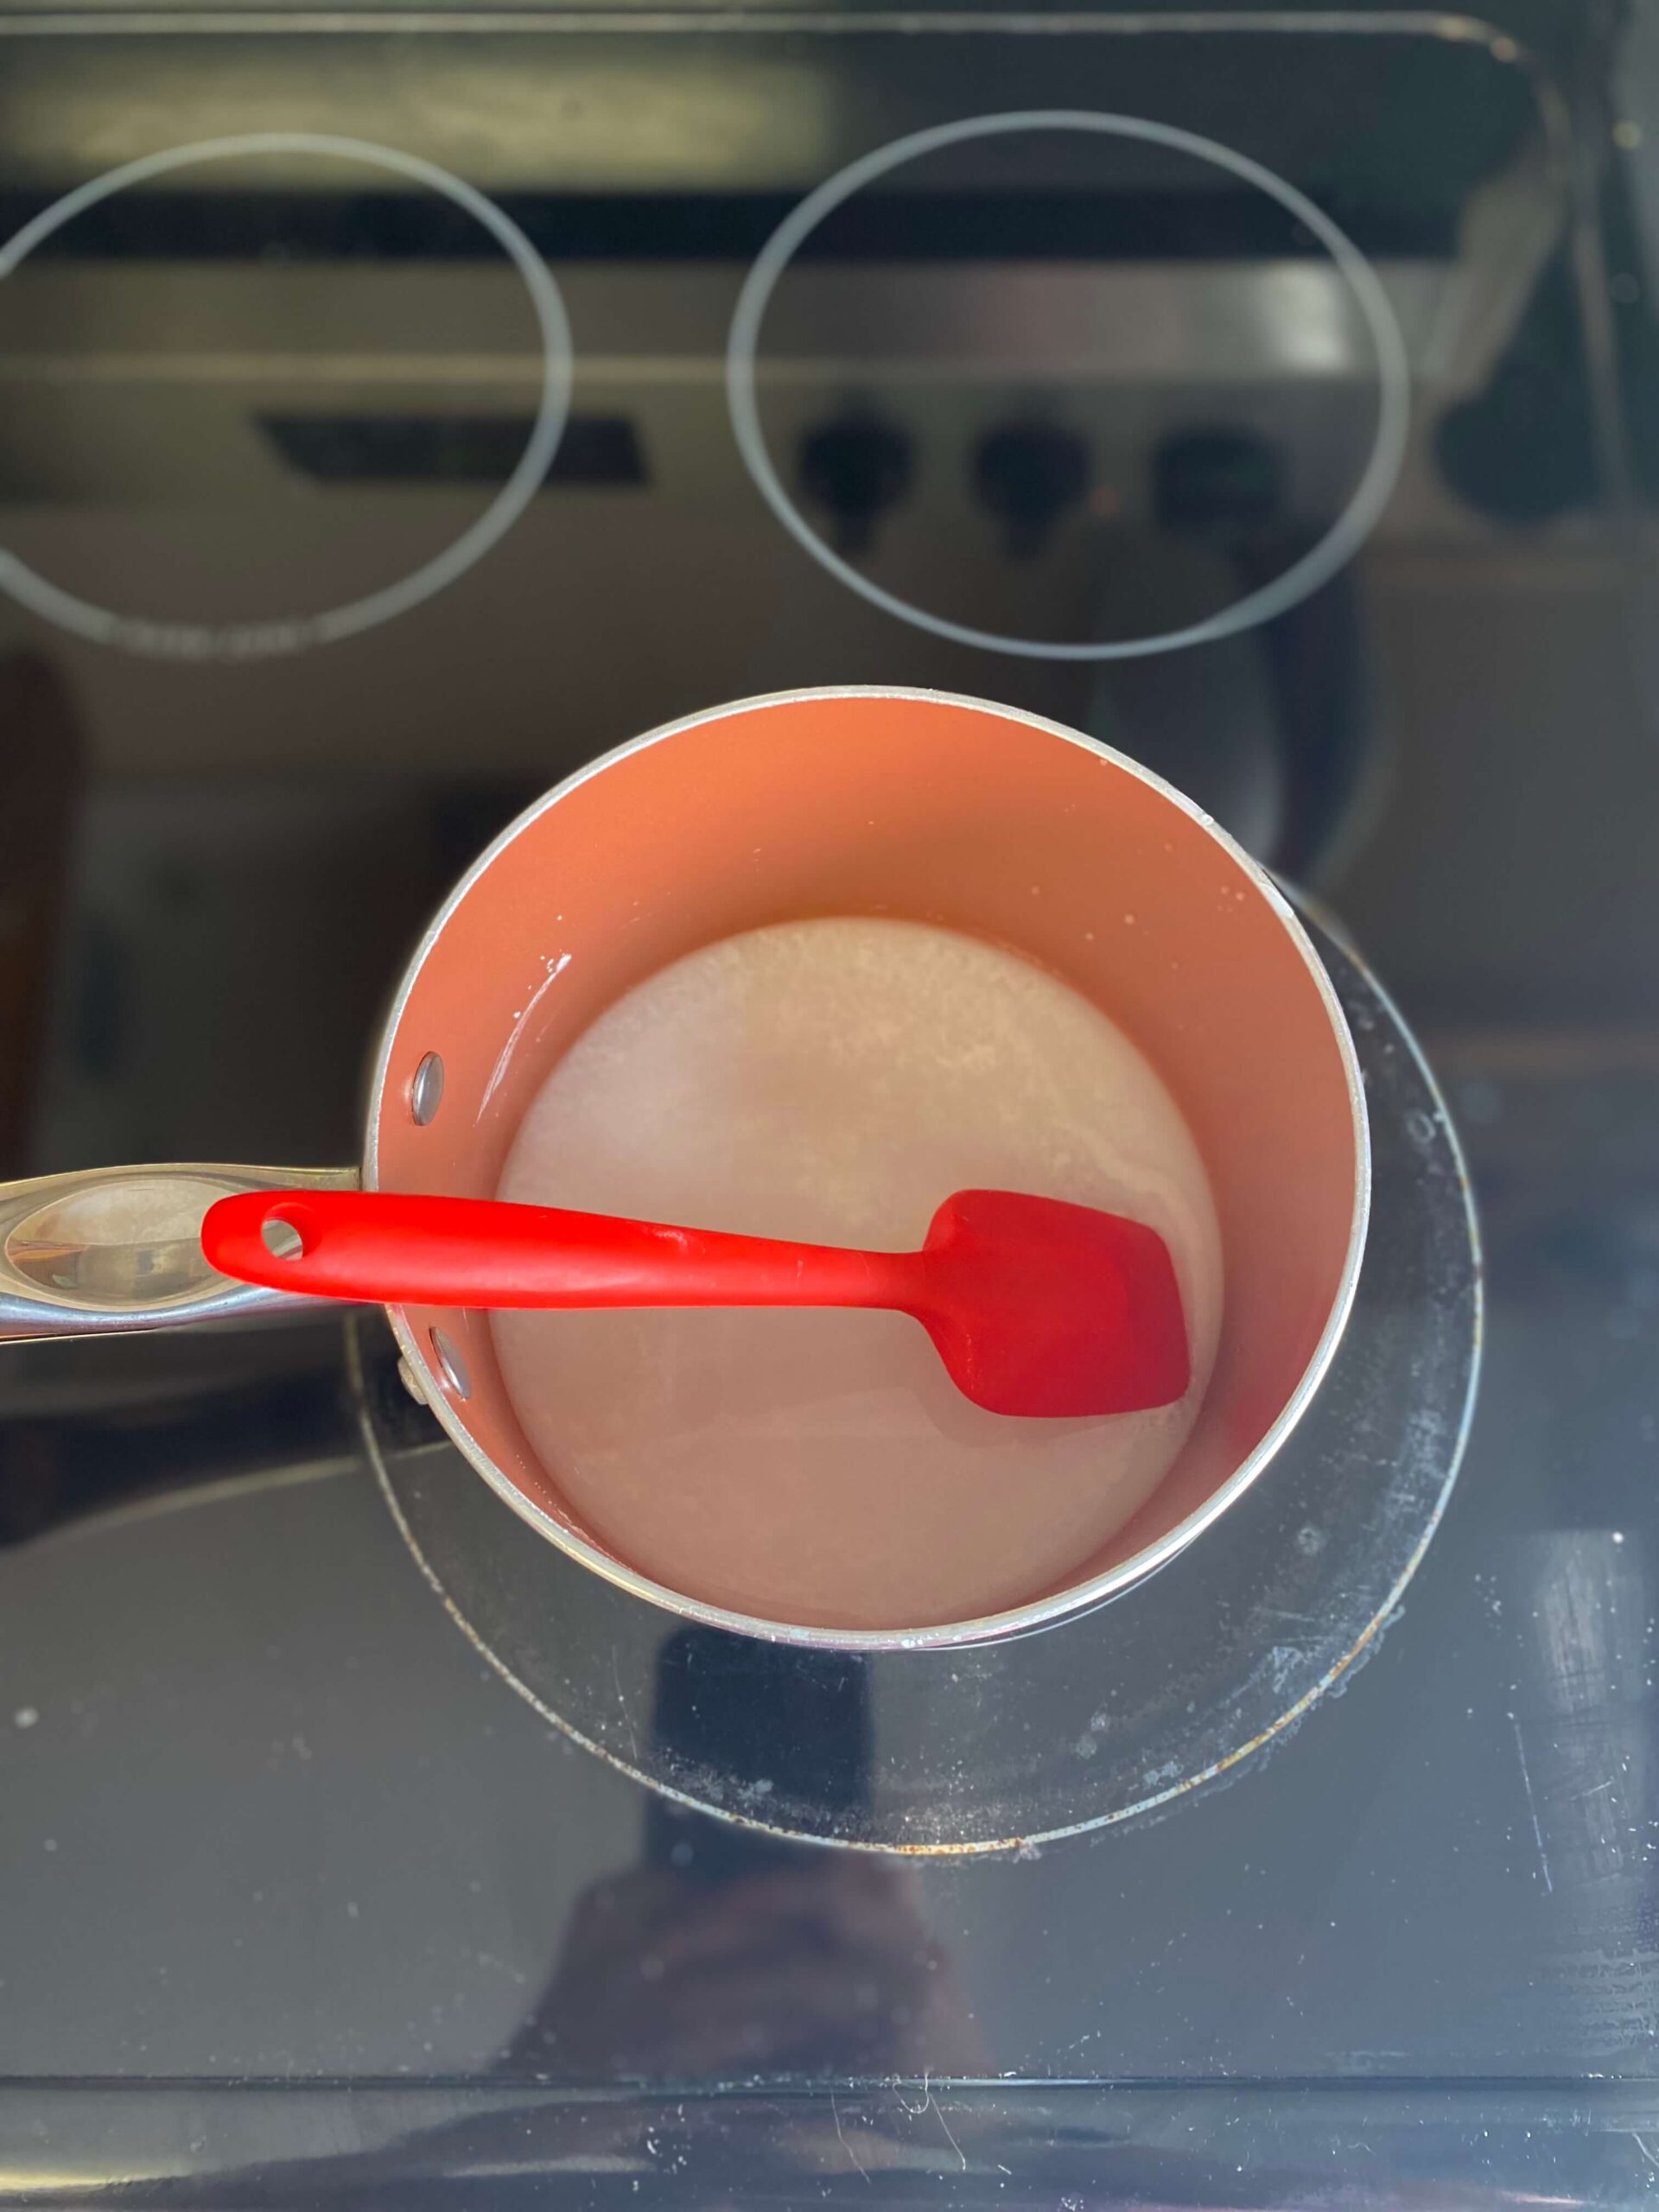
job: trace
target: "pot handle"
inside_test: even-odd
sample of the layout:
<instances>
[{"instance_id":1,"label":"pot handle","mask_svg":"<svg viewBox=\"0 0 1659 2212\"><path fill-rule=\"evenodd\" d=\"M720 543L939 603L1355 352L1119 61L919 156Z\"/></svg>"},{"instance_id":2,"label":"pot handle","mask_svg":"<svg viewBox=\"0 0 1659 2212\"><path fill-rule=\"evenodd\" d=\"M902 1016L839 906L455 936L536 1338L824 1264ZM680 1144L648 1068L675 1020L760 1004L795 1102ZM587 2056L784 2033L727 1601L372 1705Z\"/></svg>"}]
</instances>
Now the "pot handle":
<instances>
[{"instance_id":1,"label":"pot handle","mask_svg":"<svg viewBox=\"0 0 1659 2212\"><path fill-rule=\"evenodd\" d=\"M208 1207L224 1196L274 1188L356 1189L360 1180L355 1169L313 1170L190 1165L111 1167L0 1185L0 1343L60 1336L94 1336L276 1315L315 1306L319 1301L232 1281L209 1267L200 1245L200 1224Z\"/></svg>"}]
</instances>

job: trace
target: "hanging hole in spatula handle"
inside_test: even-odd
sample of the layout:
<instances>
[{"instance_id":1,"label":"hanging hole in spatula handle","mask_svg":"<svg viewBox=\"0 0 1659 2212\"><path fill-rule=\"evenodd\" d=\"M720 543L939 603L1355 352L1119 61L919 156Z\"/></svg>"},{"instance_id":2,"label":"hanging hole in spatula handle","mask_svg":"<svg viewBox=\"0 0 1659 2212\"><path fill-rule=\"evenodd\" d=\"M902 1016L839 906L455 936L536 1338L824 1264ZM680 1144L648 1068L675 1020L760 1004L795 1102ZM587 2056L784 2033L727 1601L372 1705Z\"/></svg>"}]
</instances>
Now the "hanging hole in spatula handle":
<instances>
[{"instance_id":1,"label":"hanging hole in spatula handle","mask_svg":"<svg viewBox=\"0 0 1659 2212\"><path fill-rule=\"evenodd\" d=\"M297 1271L315 1255L327 1225L300 1192L240 1192L215 1204L202 1218L201 1238L205 1256L216 1269L233 1277L276 1289L283 1287L288 1270L296 1270L295 1290L309 1295L313 1287L297 1281Z\"/></svg>"},{"instance_id":2,"label":"hanging hole in spatula handle","mask_svg":"<svg viewBox=\"0 0 1659 2212\"><path fill-rule=\"evenodd\" d=\"M302 1211L293 1205L287 1203L271 1207L260 1226L261 1242L272 1257L280 1260L296 1260L303 1256L308 1247Z\"/></svg>"}]
</instances>

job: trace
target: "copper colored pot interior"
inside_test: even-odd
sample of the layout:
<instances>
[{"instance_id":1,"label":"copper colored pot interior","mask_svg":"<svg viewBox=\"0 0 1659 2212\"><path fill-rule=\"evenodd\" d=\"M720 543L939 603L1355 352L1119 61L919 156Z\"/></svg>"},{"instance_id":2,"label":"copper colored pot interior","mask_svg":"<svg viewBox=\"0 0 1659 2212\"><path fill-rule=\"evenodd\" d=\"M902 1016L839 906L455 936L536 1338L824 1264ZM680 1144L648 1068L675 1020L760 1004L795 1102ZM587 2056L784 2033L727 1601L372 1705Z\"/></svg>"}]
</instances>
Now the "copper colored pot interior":
<instances>
[{"instance_id":1,"label":"copper colored pot interior","mask_svg":"<svg viewBox=\"0 0 1659 2212\"><path fill-rule=\"evenodd\" d=\"M491 1197L521 1116L562 1052L618 996L656 969L707 942L772 922L817 915L883 914L941 924L1019 949L1091 998L1135 1037L1179 1101L1207 1163L1222 1231L1226 1291L1220 1352L1197 1425L1176 1465L1129 1524L1065 1586L1074 1589L1161 1543L1235 1476L1296 1396L1348 1294L1364 1211L1363 1123L1338 1013L1301 933L1263 879L1173 794L1121 760L1051 726L987 706L931 696L837 692L762 701L683 723L601 762L520 818L462 883L423 946L391 1020L372 1112L368 1179L385 1190ZM557 1474L532 1456L505 1393L484 1315L411 1307L402 1317L429 1390L521 1499L598 1553L561 1497ZM435 1051L444 1062L442 1107L424 1127L412 1115L410 1088L423 1058ZM435 1327L460 1350L471 1394L462 1402L443 1377L431 1345Z\"/></svg>"}]
</instances>

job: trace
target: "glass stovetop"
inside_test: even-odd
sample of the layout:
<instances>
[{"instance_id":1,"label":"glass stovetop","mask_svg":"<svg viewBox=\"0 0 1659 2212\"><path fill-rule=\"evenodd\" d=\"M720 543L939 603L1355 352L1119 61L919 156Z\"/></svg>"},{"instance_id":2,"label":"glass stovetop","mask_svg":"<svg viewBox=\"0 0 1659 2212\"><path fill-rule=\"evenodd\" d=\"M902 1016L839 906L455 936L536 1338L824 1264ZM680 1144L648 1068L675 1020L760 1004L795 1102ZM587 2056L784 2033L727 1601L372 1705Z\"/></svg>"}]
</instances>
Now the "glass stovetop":
<instances>
[{"instance_id":1,"label":"glass stovetop","mask_svg":"<svg viewBox=\"0 0 1659 2212\"><path fill-rule=\"evenodd\" d=\"M46 2202L123 2178L169 2203L939 2198L1033 2204L1637 2201L1659 2185L1659 755L1654 749L1647 156L1659 124L1659 27L1533 11L1497 26L1387 16L0 16L0 236L37 226L0 300L0 1173L153 1159L347 1160L379 1005L424 917L497 826L573 765L681 710L813 682L925 684L1009 701L1096 731L1172 776L1339 918L1425 1041L1468 1151L1487 1244L1487 1346L1478 1417L1450 1510L1369 1664L1216 1784L1100 1833L984 1859L830 1853L676 1811L566 1738L485 1663L411 1563L363 1452L336 1326L0 1351L0 2202ZM733 435L728 327L768 241L809 192L913 133L1010 113L1048 120L925 146L858 181L780 269L753 353L757 422L794 536ZM1383 477L1374 468L1393 368L1396 334L1410 424ZM1056 653L1197 626L1204 640L1142 658ZM507 238L553 278L571 340L556 341ZM1358 512L1358 551L1323 578L1309 559ZM1303 198L1351 244L1360 276L1303 217ZM122 165L215 145L123 183Z\"/></svg>"}]
</instances>

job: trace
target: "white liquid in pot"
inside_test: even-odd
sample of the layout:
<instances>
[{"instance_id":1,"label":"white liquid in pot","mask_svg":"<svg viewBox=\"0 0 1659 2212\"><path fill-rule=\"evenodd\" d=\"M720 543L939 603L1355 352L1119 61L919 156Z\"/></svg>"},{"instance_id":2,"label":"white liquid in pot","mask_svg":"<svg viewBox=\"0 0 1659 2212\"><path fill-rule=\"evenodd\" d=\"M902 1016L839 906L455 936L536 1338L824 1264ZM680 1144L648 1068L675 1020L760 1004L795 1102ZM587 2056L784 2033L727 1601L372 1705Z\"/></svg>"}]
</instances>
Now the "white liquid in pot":
<instances>
[{"instance_id":1,"label":"white liquid in pot","mask_svg":"<svg viewBox=\"0 0 1659 2212\"><path fill-rule=\"evenodd\" d=\"M821 1626L894 1627L970 1618L1012 1606L1074 1578L1154 1489L1190 1431L1213 1360L1221 1310L1221 1248L1205 1173L1179 1109L1138 1048L1083 996L1015 955L951 931L899 921L844 918L776 925L709 946L649 978L603 1014L559 1062L524 1119L501 1177L500 1198L819 1242L901 1249L920 1244L938 1203L960 1187L1007 1187L1096 1205L1151 1223L1169 1243L1182 1288L1195 1380L1179 1406L1092 1421L1016 1420L981 1411L957 1393L920 1325L897 1313L824 1311L499 1312L492 1322L505 1385L527 1438L583 1525L616 1555L677 1591L748 1614Z\"/></svg>"}]
</instances>

